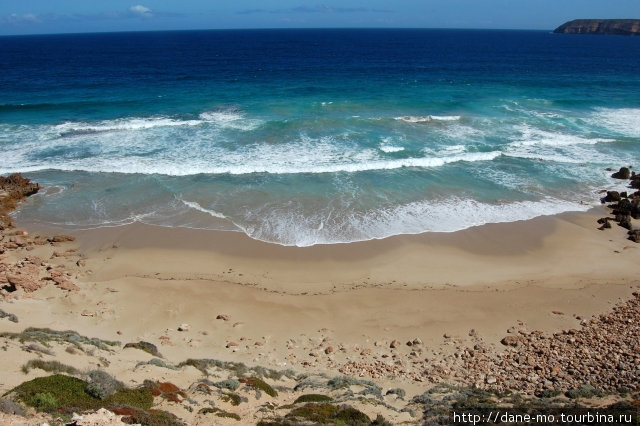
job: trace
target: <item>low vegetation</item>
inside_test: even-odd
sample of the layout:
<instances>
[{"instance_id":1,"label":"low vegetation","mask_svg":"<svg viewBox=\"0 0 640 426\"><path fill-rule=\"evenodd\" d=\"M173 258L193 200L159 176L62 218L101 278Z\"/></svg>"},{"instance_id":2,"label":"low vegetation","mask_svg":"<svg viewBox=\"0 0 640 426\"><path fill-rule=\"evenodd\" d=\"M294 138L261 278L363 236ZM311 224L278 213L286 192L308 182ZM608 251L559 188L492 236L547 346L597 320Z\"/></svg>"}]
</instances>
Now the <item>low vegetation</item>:
<instances>
[{"instance_id":1,"label":"low vegetation","mask_svg":"<svg viewBox=\"0 0 640 426\"><path fill-rule=\"evenodd\" d=\"M127 343L124 347L124 349L131 348L138 349L148 353L154 357L163 358L163 357L159 352L156 345L145 341L140 341L133 343Z\"/></svg>"},{"instance_id":2,"label":"low vegetation","mask_svg":"<svg viewBox=\"0 0 640 426\"><path fill-rule=\"evenodd\" d=\"M27 374L33 369L39 369L47 372L58 373L64 373L70 375L76 375L81 373L77 369L71 366L61 363L57 361L46 361L38 359L34 359L36 360L31 360L24 364L21 369L23 373Z\"/></svg>"},{"instance_id":3,"label":"low vegetation","mask_svg":"<svg viewBox=\"0 0 640 426\"><path fill-rule=\"evenodd\" d=\"M27 342L36 342L48 346L51 342L62 343L70 343L82 349L82 345L91 345L103 350L111 350L112 347L120 345L120 342L103 340L96 338L91 338L83 336L76 332L71 330L61 331L52 330L48 328L36 328L30 327L19 333L6 332L0 333L0 337L18 340L22 343Z\"/></svg>"},{"instance_id":4,"label":"low vegetation","mask_svg":"<svg viewBox=\"0 0 640 426\"><path fill-rule=\"evenodd\" d=\"M6 318L10 321L16 323L20 322L19 321L18 318L15 314L10 314L5 312L4 310L0 309L0 319L2 318Z\"/></svg>"}]
</instances>

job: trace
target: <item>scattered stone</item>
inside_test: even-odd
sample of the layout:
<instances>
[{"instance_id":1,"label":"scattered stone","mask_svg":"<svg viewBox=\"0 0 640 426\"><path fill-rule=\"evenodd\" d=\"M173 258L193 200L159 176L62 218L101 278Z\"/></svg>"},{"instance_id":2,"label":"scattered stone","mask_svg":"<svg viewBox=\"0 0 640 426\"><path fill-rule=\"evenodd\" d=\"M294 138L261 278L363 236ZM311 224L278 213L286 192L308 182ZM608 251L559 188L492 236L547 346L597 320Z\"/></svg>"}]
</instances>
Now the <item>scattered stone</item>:
<instances>
[{"instance_id":1,"label":"scattered stone","mask_svg":"<svg viewBox=\"0 0 640 426\"><path fill-rule=\"evenodd\" d=\"M81 316L95 317L96 313L85 309L81 312Z\"/></svg>"},{"instance_id":2,"label":"scattered stone","mask_svg":"<svg viewBox=\"0 0 640 426\"><path fill-rule=\"evenodd\" d=\"M399 347L402 344L397 340L393 340L390 344L390 348L394 349Z\"/></svg>"},{"instance_id":3,"label":"scattered stone","mask_svg":"<svg viewBox=\"0 0 640 426\"><path fill-rule=\"evenodd\" d=\"M70 242L75 241L75 237L67 235L57 235L47 239L47 241L52 242L58 243L65 242Z\"/></svg>"},{"instance_id":4,"label":"scattered stone","mask_svg":"<svg viewBox=\"0 0 640 426\"><path fill-rule=\"evenodd\" d=\"M229 315L225 314L221 314L217 315L216 319L220 320L229 321L230 318Z\"/></svg>"},{"instance_id":5,"label":"scattered stone","mask_svg":"<svg viewBox=\"0 0 640 426\"><path fill-rule=\"evenodd\" d=\"M185 332L189 331L190 329L190 325L185 323L183 323L178 327L178 331Z\"/></svg>"},{"instance_id":6,"label":"scattered stone","mask_svg":"<svg viewBox=\"0 0 640 426\"><path fill-rule=\"evenodd\" d=\"M519 343L521 339L519 337L513 336L505 336L501 341L502 344L506 346L511 346L515 347Z\"/></svg>"},{"instance_id":7,"label":"scattered stone","mask_svg":"<svg viewBox=\"0 0 640 426\"><path fill-rule=\"evenodd\" d=\"M334 352L334 348L332 346L328 346L324 351L326 355L330 354Z\"/></svg>"},{"instance_id":8,"label":"scattered stone","mask_svg":"<svg viewBox=\"0 0 640 426\"><path fill-rule=\"evenodd\" d=\"M413 345L422 345L423 343L421 339L419 338L414 338L412 342Z\"/></svg>"},{"instance_id":9,"label":"scattered stone","mask_svg":"<svg viewBox=\"0 0 640 426\"><path fill-rule=\"evenodd\" d=\"M231 341L226 344L226 348L237 347L238 345L238 343Z\"/></svg>"}]
</instances>

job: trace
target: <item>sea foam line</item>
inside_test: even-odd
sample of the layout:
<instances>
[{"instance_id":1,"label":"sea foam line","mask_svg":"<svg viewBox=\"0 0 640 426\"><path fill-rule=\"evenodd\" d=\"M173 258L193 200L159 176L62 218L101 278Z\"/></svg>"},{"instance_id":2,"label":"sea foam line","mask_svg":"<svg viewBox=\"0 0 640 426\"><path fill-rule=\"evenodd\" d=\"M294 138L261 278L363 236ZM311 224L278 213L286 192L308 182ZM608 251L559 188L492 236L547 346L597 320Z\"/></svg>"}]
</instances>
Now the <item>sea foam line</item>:
<instances>
[{"instance_id":1,"label":"sea foam line","mask_svg":"<svg viewBox=\"0 0 640 426\"><path fill-rule=\"evenodd\" d=\"M272 161L262 161L257 164L233 164L221 166L212 166L210 159L189 159L189 161L160 161L156 159L133 158L129 157L98 159L90 163L80 160L69 161L65 164L48 163L40 165L22 165L18 169L24 172L32 172L46 170L76 171L135 174L155 174L175 176L184 176L202 174L219 174L240 175L260 173L271 174L314 174L346 172L351 173L380 170L393 170L407 167L424 168L431 168L440 167L450 163L466 162L491 161L503 155L499 150L491 152L481 152L441 157L428 157L382 160L368 160L364 162L336 164L327 159L325 163L310 162L302 165L293 161L286 163L277 164ZM0 168L1 173L11 173L18 170L12 167Z\"/></svg>"}]
</instances>

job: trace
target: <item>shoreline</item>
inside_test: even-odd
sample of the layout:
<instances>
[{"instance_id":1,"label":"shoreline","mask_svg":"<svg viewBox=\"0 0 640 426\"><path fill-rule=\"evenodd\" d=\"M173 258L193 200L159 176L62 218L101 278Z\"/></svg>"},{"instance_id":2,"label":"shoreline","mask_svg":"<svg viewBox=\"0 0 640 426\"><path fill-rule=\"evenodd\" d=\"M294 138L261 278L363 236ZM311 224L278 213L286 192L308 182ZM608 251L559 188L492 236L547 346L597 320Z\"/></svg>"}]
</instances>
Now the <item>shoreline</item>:
<instances>
[{"instance_id":1,"label":"shoreline","mask_svg":"<svg viewBox=\"0 0 640 426\"><path fill-rule=\"evenodd\" d=\"M95 266L92 279L105 280L124 275L139 276L158 274L166 278L197 279L250 285L264 290L291 294L331 292L365 287L432 289L452 287L513 287L528 282L544 282L551 287L572 287L564 281L597 281L614 280L628 276L626 271L634 267L634 243L624 240L625 231L618 227L604 231L597 230L597 219L607 214L604 205L585 212L569 212L522 221L482 225L455 232L399 235L377 240L305 247L284 246L255 240L240 232L163 227L138 223L116 227L77 230L30 223L20 223L31 231L49 235L63 233L77 237L77 248L91 259L109 256L109 268ZM617 254L617 259L602 260L611 254Z\"/></svg>"}]
</instances>

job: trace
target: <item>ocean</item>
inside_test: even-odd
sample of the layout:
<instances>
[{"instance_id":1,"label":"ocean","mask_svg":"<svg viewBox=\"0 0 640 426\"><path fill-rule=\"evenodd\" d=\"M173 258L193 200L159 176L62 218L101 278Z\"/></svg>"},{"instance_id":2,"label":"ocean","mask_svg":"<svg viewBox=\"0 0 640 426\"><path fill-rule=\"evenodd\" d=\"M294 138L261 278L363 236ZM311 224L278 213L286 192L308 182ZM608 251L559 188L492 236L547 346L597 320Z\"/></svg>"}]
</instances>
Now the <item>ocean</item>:
<instances>
[{"instance_id":1,"label":"ocean","mask_svg":"<svg viewBox=\"0 0 640 426\"><path fill-rule=\"evenodd\" d=\"M0 174L20 172L45 187L15 213L18 220L78 228L113 226L136 222L166 226L240 231L257 240L297 246L340 243L427 232L450 232L487 223L508 222L568 211L584 211L599 203L600 189L620 187L605 169L638 164L640 149L640 37L560 35L544 31L385 29L312 29L157 32L0 37Z\"/></svg>"}]
</instances>

